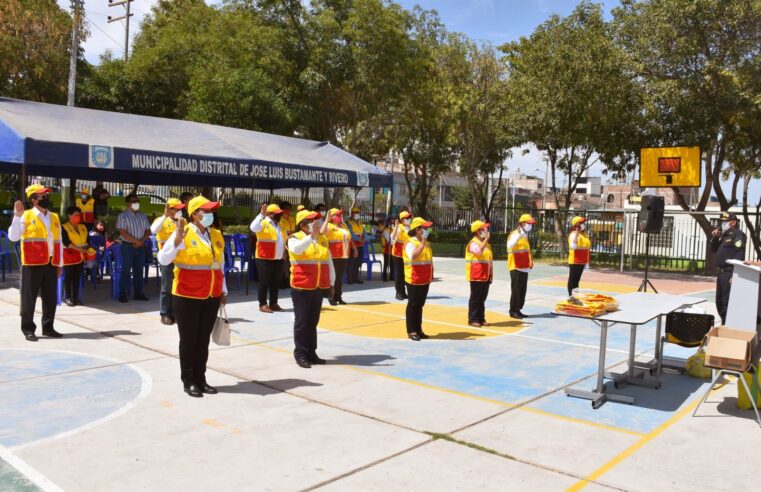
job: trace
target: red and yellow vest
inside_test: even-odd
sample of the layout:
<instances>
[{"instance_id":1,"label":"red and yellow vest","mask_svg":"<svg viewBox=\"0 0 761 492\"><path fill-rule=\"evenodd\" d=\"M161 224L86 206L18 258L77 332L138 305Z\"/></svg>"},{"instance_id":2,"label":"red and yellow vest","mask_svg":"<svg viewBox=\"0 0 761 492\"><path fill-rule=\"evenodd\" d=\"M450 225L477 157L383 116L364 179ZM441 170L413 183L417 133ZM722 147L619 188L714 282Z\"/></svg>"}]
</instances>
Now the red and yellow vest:
<instances>
[{"instance_id":1,"label":"red and yellow vest","mask_svg":"<svg viewBox=\"0 0 761 492\"><path fill-rule=\"evenodd\" d=\"M291 216L286 217L284 214L279 221L279 226L282 234L284 238L288 237L296 231L296 226L295 217Z\"/></svg>"},{"instance_id":2,"label":"red and yellow vest","mask_svg":"<svg viewBox=\"0 0 761 492\"><path fill-rule=\"evenodd\" d=\"M513 248L508 250L508 267L509 271L517 269L529 269L533 267L530 244L526 235L521 235ZM508 237L508 241L513 234L519 234L519 231L513 231Z\"/></svg>"},{"instance_id":3,"label":"red and yellow vest","mask_svg":"<svg viewBox=\"0 0 761 492\"><path fill-rule=\"evenodd\" d=\"M291 288L302 290L330 289L330 254L328 248L318 241L317 244L311 243L307 249L301 254L296 254L289 250L290 269L291 271L290 282ZM307 235L302 230L290 236L301 240Z\"/></svg>"},{"instance_id":4,"label":"red and yellow vest","mask_svg":"<svg viewBox=\"0 0 761 492\"><path fill-rule=\"evenodd\" d=\"M70 243L81 248L87 246L88 232L85 226L81 224L75 225L68 222L62 225L68 236ZM79 264L86 260L88 261L96 259L96 251L92 248L88 248L86 256L77 250L69 247L63 249L63 262L64 266Z\"/></svg>"},{"instance_id":5,"label":"red and yellow vest","mask_svg":"<svg viewBox=\"0 0 761 492\"><path fill-rule=\"evenodd\" d=\"M381 231L379 235L380 235L380 239L382 250L384 255L390 254L391 250L390 246L390 241L386 239L383 233L388 231L389 239L391 234L392 230L388 227L384 227Z\"/></svg>"},{"instance_id":6,"label":"red and yellow vest","mask_svg":"<svg viewBox=\"0 0 761 492\"><path fill-rule=\"evenodd\" d=\"M417 258L413 260L407 256L407 251L406 244L403 250L403 256L405 280L407 284L416 285L426 285L431 283L433 279L433 270L432 251L428 243ZM415 238L409 238L408 243L412 243L416 249L422 243Z\"/></svg>"},{"instance_id":7,"label":"red and yellow vest","mask_svg":"<svg viewBox=\"0 0 761 492\"><path fill-rule=\"evenodd\" d=\"M262 222L262 230L256 234L257 241L256 246L255 259L274 260L276 256L277 230L276 226L270 219L264 219Z\"/></svg>"},{"instance_id":8,"label":"red and yellow vest","mask_svg":"<svg viewBox=\"0 0 761 492\"><path fill-rule=\"evenodd\" d=\"M487 243L479 256L474 254L470 250L470 246L475 242L479 242L474 237L468 244L465 251L466 269L466 280L469 282L486 282L490 281L492 277L493 259L493 255L491 245Z\"/></svg>"},{"instance_id":9,"label":"red and yellow vest","mask_svg":"<svg viewBox=\"0 0 761 492\"><path fill-rule=\"evenodd\" d=\"M224 239L221 232L211 228L207 229L212 246L207 245L200 237L192 225L185 226L184 249L179 250L174 262L174 277L172 293L178 296L197 299L206 299L212 297L219 297L223 294L224 264Z\"/></svg>"},{"instance_id":10,"label":"red and yellow vest","mask_svg":"<svg viewBox=\"0 0 761 492\"><path fill-rule=\"evenodd\" d=\"M347 227L344 223L339 225L333 224L328 225L327 237L329 244L330 253L332 258L341 259L345 259L349 257L349 232Z\"/></svg>"},{"instance_id":11,"label":"red and yellow vest","mask_svg":"<svg viewBox=\"0 0 761 492\"><path fill-rule=\"evenodd\" d=\"M47 212L50 216L50 227L53 238L53 254L48 249L48 233L44 223L38 217L36 212L32 209L25 211L22 216L22 220L24 224L24 231L21 237L21 257L22 265L31 266L47 265L50 261L51 255L53 259L53 265L57 266L61 266L60 248L61 242L60 221L58 215L51 212Z\"/></svg>"},{"instance_id":12,"label":"red and yellow vest","mask_svg":"<svg viewBox=\"0 0 761 492\"><path fill-rule=\"evenodd\" d=\"M163 221L162 228L155 234L157 241L158 245L158 249L161 250L168 239L173 234L177 227L175 222L171 218L167 217Z\"/></svg>"},{"instance_id":13,"label":"red and yellow vest","mask_svg":"<svg viewBox=\"0 0 761 492\"><path fill-rule=\"evenodd\" d=\"M571 239L569 236L569 247L568 264L585 264L589 263L590 255L591 242L587 234L580 232L576 232L576 249L570 249Z\"/></svg>"},{"instance_id":14,"label":"red and yellow vest","mask_svg":"<svg viewBox=\"0 0 761 492\"><path fill-rule=\"evenodd\" d=\"M348 225L350 232L354 235L358 236L361 239L357 240L352 238L352 242L354 246L358 248L364 246L364 227L360 221L349 220Z\"/></svg>"},{"instance_id":15,"label":"red and yellow vest","mask_svg":"<svg viewBox=\"0 0 761 492\"><path fill-rule=\"evenodd\" d=\"M77 207L81 210L83 219L82 218L83 223L90 224L94 223L94 199L90 198L87 202L83 202L80 197L75 200L76 207Z\"/></svg>"},{"instance_id":16,"label":"red and yellow vest","mask_svg":"<svg viewBox=\"0 0 761 492\"><path fill-rule=\"evenodd\" d=\"M407 227L403 225L399 225L399 229L397 238L393 245L392 256L399 257L403 257L403 253L404 245L409 239L408 231Z\"/></svg>"}]
</instances>

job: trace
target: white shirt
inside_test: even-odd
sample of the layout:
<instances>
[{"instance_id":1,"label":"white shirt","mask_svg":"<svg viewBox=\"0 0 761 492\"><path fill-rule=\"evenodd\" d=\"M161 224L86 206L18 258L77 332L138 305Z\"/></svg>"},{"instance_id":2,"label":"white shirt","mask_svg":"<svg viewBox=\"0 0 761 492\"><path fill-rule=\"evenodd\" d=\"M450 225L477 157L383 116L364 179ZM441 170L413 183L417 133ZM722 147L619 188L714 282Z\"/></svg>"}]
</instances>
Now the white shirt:
<instances>
[{"instance_id":1,"label":"white shirt","mask_svg":"<svg viewBox=\"0 0 761 492\"><path fill-rule=\"evenodd\" d=\"M514 247L521 236L527 237L526 233L523 229L519 229L511 232L508 237L507 244L507 249L510 250ZM516 270L527 273L532 269L529 268L516 268Z\"/></svg>"},{"instance_id":2,"label":"white shirt","mask_svg":"<svg viewBox=\"0 0 761 492\"><path fill-rule=\"evenodd\" d=\"M53 258L53 246L54 242L53 235L51 231L51 224L50 220L51 214L49 211L43 214L40 210L35 207L31 210L36 214L38 219L43 223L47 231L48 250ZM25 224L21 217L19 217L14 214L13 219L8 231L8 238L14 242L19 241L25 230ZM60 256L63 259L63 247L62 242L59 244ZM59 236L61 235L60 226L59 227Z\"/></svg>"},{"instance_id":3,"label":"white shirt","mask_svg":"<svg viewBox=\"0 0 761 492\"><path fill-rule=\"evenodd\" d=\"M571 250L575 250L577 246L577 235L578 235L577 231L572 231L569 235L569 247Z\"/></svg>"},{"instance_id":4,"label":"white shirt","mask_svg":"<svg viewBox=\"0 0 761 492\"><path fill-rule=\"evenodd\" d=\"M160 215L162 216L157 217L151 225L150 229L152 234L156 235L157 234L162 230L165 220L170 219L170 218L165 215Z\"/></svg>"},{"instance_id":5,"label":"white shirt","mask_svg":"<svg viewBox=\"0 0 761 492\"><path fill-rule=\"evenodd\" d=\"M158 252L157 257L158 262L162 265L167 266L173 263L179 251L186 249L184 241L180 241L179 245L175 246L176 232L173 232L161 250ZM195 224L189 224L195 231L202 242L211 248L212 246L208 230L202 234ZM223 294L227 296L228 292L225 276L223 274ZM224 259L220 262L224 264Z\"/></svg>"},{"instance_id":6,"label":"white shirt","mask_svg":"<svg viewBox=\"0 0 761 492\"><path fill-rule=\"evenodd\" d=\"M275 254L275 261L284 258L285 244L279 225L272 221L271 219L260 213L250 225L250 230L255 233L261 232L263 228L263 221L267 220L274 227L277 236Z\"/></svg>"},{"instance_id":7,"label":"white shirt","mask_svg":"<svg viewBox=\"0 0 761 492\"><path fill-rule=\"evenodd\" d=\"M388 242L386 243L391 243L391 236L388 230L386 229L385 228L382 232L382 233L383 238Z\"/></svg>"},{"instance_id":8,"label":"white shirt","mask_svg":"<svg viewBox=\"0 0 761 492\"><path fill-rule=\"evenodd\" d=\"M288 250L299 255L304 253L311 244L318 244L316 240L313 239L311 235L306 235L301 239L294 237L290 237L288 240ZM333 286L335 282L335 272L333 262L329 260L330 281L330 285Z\"/></svg>"}]
</instances>

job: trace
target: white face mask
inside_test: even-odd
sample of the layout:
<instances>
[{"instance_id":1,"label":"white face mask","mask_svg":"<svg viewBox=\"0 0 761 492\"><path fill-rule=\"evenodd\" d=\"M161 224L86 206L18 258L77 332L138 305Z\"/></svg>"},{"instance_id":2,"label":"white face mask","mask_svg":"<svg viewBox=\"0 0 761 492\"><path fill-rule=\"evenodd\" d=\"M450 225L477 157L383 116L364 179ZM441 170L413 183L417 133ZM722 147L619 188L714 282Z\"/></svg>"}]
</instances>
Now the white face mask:
<instances>
[{"instance_id":1,"label":"white face mask","mask_svg":"<svg viewBox=\"0 0 761 492\"><path fill-rule=\"evenodd\" d=\"M201 219L201 223L205 228L211 227L214 221L214 214L212 213L204 213L203 217Z\"/></svg>"},{"instance_id":2,"label":"white face mask","mask_svg":"<svg viewBox=\"0 0 761 492\"><path fill-rule=\"evenodd\" d=\"M721 227L722 232L725 232L729 230L730 229L730 225L728 221L726 222L722 222Z\"/></svg>"},{"instance_id":3,"label":"white face mask","mask_svg":"<svg viewBox=\"0 0 761 492\"><path fill-rule=\"evenodd\" d=\"M430 233L430 229L423 229L422 235L424 239L428 237Z\"/></svg>"},{"instance_id":4,"label":"white face mask","mask_svg":"<svg viewBox=\"0 0 761 492\"><path fill-rule=\"evenodd\" d=\"M88 195L80 195L81 199L81 200L86 201L88 197L86 196Z\"/></svg>"},{"instance_id":5,"label":"white face mask","mask_svg":"<svg viewBox=\"0 0 761 492\"><path fill-rule=\"evenodd\" d=\"M586 225L583 223L579 225L579 231L583 231L582 232L586 230Z\"/></svg>"},{"instance_id":6,"label":"white face mask","mask_svg":"<svg viewBox=\"0 0 761 492\"><path fill-rule=\"evenodd\" d=\"M528 233L529 232L532 230L532 224L529 224L527 223L522 226L524 231Z\"/></svg>"},{"instance_id":7,"label":"white face mask","mask_svg":"<svg viewBox=\"0 0 761 492\"><path fill-rule=\"evenodd\" d=\"M411 219L403 219L402 221L403 225L408 226L410 225L411 221Z\"/></svg>"},{"instance_id":8,"label":"white face mask","mask_svg":"<svg viewBox=\"0 0 761 492\"><path fill-rule=\"evenodd\" d=\"M352 220L357 221L359 219L359 215L357 214L352 214L351 216Z\"/></svg>"},{"instance_id":9,"label":"white face mask","mask_svg":"<svg viewBox=\"0 0 761 492\"><path fill-rule=\"evenodd\" d=\"M313 222L310 225L309 229L310 233L315 231L318 230L319 227L321 227L321 224L317 220Z\"/></svg>"},{"instance_id":10,"label":"white face mask","mask_svg":"<svg viewBox=\"0 0 761 492\"><path fill-rule=\"evenodd\" d=\"M181 211L176 211L174 215L174 219L178 220L182 218L183 216Z\"/></svg>"},{"instance_id":11,"label":"white face mask","mask_svg":"<svg viewBox=\"0 0 761 492\"><path fill-rule=\"evenodd\" d=\"M140 204L138 203L132 203L131 205L131 209L135 211L138 211L140 207Z\"/></svg>"},{"instance_id":12,"label":"white face mask","mask_svg":"<svg viewBox=\"0 0 761 492\"><path fill-rule=\"evenodd\" d=\"M486 238L487 232L483 230L482 230L478 232L478 237L482 239Z\"/></svg>"}]
</instances>

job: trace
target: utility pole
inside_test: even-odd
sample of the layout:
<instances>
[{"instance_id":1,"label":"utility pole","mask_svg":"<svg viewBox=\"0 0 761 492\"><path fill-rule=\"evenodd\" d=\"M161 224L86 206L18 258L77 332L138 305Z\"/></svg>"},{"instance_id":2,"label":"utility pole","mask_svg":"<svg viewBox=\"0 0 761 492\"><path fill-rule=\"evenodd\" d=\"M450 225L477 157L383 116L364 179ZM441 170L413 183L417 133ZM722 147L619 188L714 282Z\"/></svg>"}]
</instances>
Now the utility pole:
<instances>
[{"instance_id":1,"label":"utility pole","mask_svg":"<svg viewBox=\"0 0 761 492\"><path fill-rule=\"evenodd\" d=\"M133 0L121 0L117 1L109 0L109 7L124 5L125 11L125 15L114 17L108 15L107 22L110 23L121 20L125 20L125 30L124 53L124 60L127 61L129 54L129 31L130 17L135 14L130 13L130 5Z\"/></svg>"},{"instance_id":2,"label":"utility pole","mask_svg":"<svg viewBox=\"0 0 761 492\"><path fill-rule=\"evenodd\" d=\"M81 17L84 4L84 0L71 0L72 16L72 30L70 52L67 106L74 106L75 100L76 73L79 47L79 33L81 22Z\"/></svg>"}]
</instances>

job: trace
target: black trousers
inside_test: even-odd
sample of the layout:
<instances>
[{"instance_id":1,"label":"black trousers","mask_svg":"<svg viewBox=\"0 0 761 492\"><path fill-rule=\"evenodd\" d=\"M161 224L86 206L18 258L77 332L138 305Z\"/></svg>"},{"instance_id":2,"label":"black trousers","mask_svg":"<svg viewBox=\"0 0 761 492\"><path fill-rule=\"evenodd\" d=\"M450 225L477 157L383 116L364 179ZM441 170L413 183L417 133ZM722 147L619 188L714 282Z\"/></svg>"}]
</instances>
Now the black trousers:
<instances>
[{"instance_id":1,"label":"black trousers","mask_svg":"<svg viewBox=\"0 0 761 492\"><path fill-rule=\"evenodd\" d=\"M65 298L74 301L79 300L79 294L80 280L84 266L84 263L80 263L75 265L69 265L64 267L64 286Z\"/></svg>"},{"instance_id":2,"label":"black trousers","mask_svg":"<svg viewBox=\"0 0 761 492\"><path fill-rule=\"evenodd\" d=\"M256 259L255 263L259 278L258 297L260 307L266 305L269 293L269 306L275 306L278 302L279 288L281 280L283 264L283 260L268 260Z\"/></svg>"},{"instance_id":3,"label":"black trousers","mask_svg":"<svg viewBox=\"0 0 761 492\"><path fill-rule=\"evenodd\" d=\"M408 334L422 332L423 308L427 298L430 284L422 285L413 285L407 284L408 300L406 311L406 329Z\"/></svg>"},{"instance_id":4,"label":"black trousers","mask_svg":"<svg viewBox=\"0 0 761 492\"><path fill-rule=\"evenodd\" d=\"M470 293L468 317L469 323L480 323L485 322L485 302L488 296L490 286L490 282L478 282L470 281Z\"/></svg>"},{"instance_id":5,"label":"black trousers","mask_svg":"<svg viewBox=\"0 0 761 492\"><path fill-rule=\"evenodd\" d=\"M54 329L54 322L57 304L57 268L50 264L39 266L21 266L21 288L20 292L21 302L20 312L21 318L21 329L24 334L35 332L36 326L33 319L36 301L38 294L42 300L42 328L43 332Z\"/></svg>"},{"instance_id":6,"label":"black trousers","mask_svg":"<svg viewBox=\"0 0 761 492\"><path fill-rule=\"evenodd\" d=\"M173 295L172 304L179 333L179 349L181 373L181 379L185 387L195 384L200 385L206 384L205 376L209 350L210 337L219 312L220 302L220 297L212 297L204 300L194 299Z\"/></svg>"},{"instance_id":7,"label":"black trousers","mask_svg":"<svg viewBox=\"0 0 761 492\"><path fill-rule=\"evenodd\" d=\"M333 258L333 262L335 273L335 278L333 294L332 301L336 301L343 298L342 297L343 276L347 266L348 259L338 258Z\"/></svg>"},{"instance_id":8,"label":"black trousers","mask_svg":"<svg viewBox=\"0 0 761 492\"><path fill-rule=\"evenodd\" d=\"M390 253L383 255L383 260L382 281L386 281L390 278L391 274L391 259L392 257Z\"/></svg>"},{"instance_id":9,"label":"black trousers","mask_svg":"<svg viewBox=\"0 0 761 492\"><path fill-rule=\"evenodd\" d=\"M571 296L573 290L579 287L581 277L583 273L586 266L585 264L573 264L569 266L569 274L568 281L567 285L568 295Z\"/></svg>"},{"instance_id":10,"label":"black trousers","mask_svg":"<svg viewBox=\"0 0 761 492\"><path fill-rule=\"evenodd\" d=\"M394 277L396 294L399 295L405 295L405 286L406 284L404 278L404 266L403 259L400 257L392 256L393 273Z\"/></svg>"},{"instance_id":11,"label":"black trousers","mask_svg":"<svg viewBox=\"0 0 761 492\"><path fill-rule=\"evenodd\" d=\"M317 341L317 327L320 317L320 311L322 306L323 292L321 289L309 290L302 290L291 288L291 295L294 308L295 319L294 324L294 356L296 360L310 359L316 357Z\"/></svg>"},{"instance_id":12,"label":"black trousers","mask_svg":"<svg viewBox=\"0 0 761 492\"><path fill-rule=\"evenodd\" d=\"M348 260L347 271L347 283L352 284L361 281L360 276L360 272L363 259L364 247L356 247L357 255L355 258L352 252Z\"/></svg>"},{"instance_id":13,"label":"black trousers","mask_svg":"<svg viewBox=\"0 0 761 492\"><path fill-rule=\"evenodd\" d=\"M524 272L517 270L510 271L511 283L510 314L521 310L525 303L527 288L528 276L528 272Z\"/></svg>"},{"instance_id":14,"label":"black trousers","mask_svg":"<svg viewBox=\"0 0 761 492\"><path fill-rule=\"evenodd\" d=\"M716 290L716 296L715 301L718 313L721 318L722 324L725 324L731 286L730 280L732 279L732 270L719 273L717 277Z\"/></svg>"}]
</instances>

